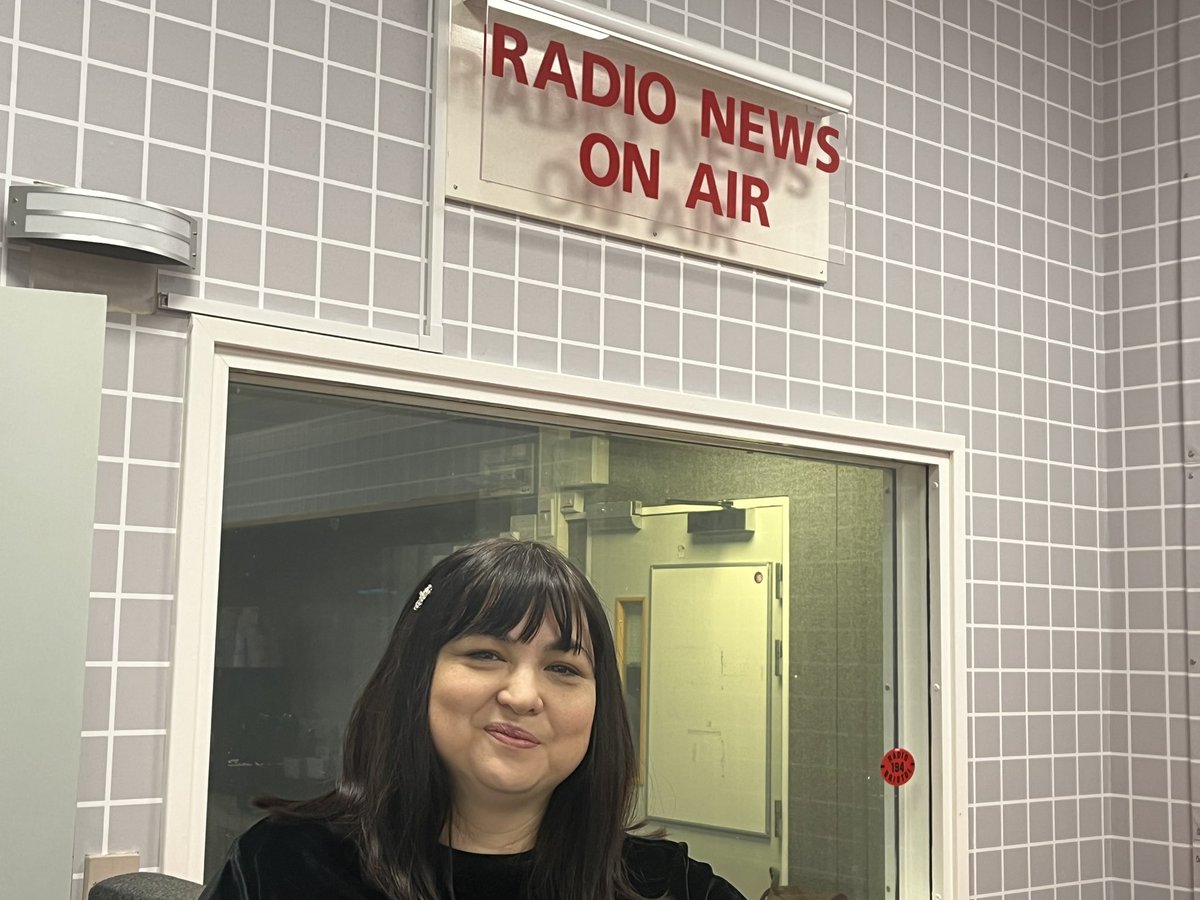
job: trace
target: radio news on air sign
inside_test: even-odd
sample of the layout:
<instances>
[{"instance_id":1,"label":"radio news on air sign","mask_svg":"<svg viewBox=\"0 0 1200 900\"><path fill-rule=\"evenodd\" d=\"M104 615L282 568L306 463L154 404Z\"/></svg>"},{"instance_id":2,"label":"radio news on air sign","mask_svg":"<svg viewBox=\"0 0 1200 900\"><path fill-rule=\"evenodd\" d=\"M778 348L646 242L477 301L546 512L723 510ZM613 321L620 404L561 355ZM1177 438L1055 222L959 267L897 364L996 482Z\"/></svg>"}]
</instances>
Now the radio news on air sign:
<instances>
[{"instance_id":1,"label":"radio news on air sign","mask_svg":"<svg viewBox=\"0 0 1200 900\"><path fill-rule=\"evenodd\" d=\"M845 169L845 115L851 98L844 92L571 0L453 0L447 138L447 196L572 226L819 281L827 280L832 205L836 229L842 227L844 207L831 199L831 185L839 185Z\"/></svg>"}]
</instances>

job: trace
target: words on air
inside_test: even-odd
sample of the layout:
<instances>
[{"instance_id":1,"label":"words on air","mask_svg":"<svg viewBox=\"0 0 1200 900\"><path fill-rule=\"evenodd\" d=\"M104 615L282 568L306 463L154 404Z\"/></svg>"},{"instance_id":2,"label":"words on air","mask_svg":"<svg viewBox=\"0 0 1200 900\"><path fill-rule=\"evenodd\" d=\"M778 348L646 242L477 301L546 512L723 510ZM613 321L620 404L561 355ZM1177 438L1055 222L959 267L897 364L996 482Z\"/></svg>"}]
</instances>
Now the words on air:
<instances>
[{"instance_id":1,"label":"words on air","mask_svg":"<svg viewBox=\"0 0 1200 900\"><path fill-rule=\"evenodd\" d=\"M490 32L491 53L489 75L542 91L558 91L567 99L601 108L618 108L625 116L638 117L654 125L665 126L675 120L680 107L679 94L673 81L662 72L640 70L634 65L618 63L604 55L586 49L577 55L576 67L564 42L549 40L537 61L525 33L515 26L495 21ZM701 137L755 154L767 155L831 175L841 166L840 133L833 126L707 88L700 88L698 121L694 123ZM579 172L593 185L658 199L661 187L661 149L594 131L584 136L579 147ZM766 179L730 168L720 174L710 162L700 161L695 168L684 206L691 211L706 205L713 214L770 228L768 205L772 188Z\"/></svg>"}]
</instances>

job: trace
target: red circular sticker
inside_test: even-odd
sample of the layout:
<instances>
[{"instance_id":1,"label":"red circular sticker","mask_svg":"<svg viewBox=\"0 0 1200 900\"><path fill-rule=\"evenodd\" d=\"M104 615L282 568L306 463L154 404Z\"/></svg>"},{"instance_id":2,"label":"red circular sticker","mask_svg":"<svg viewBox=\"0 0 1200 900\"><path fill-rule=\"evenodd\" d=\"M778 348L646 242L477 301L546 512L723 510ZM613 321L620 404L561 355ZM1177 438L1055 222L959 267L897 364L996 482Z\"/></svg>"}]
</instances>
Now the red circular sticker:
<instances>
[{"instance_id":1,"label":"red circular sticker","mask_svg":"<svg viewBox=\"0 0 1200 900\"><path fill-rule=\"evenodd\" d=\"M915 759L909 751L903 748L894 748L883 755L880 766L881 774L884 781L894 787L899 787L905 784L912 778L915 771Z\"/></svg>"}]
</instances>

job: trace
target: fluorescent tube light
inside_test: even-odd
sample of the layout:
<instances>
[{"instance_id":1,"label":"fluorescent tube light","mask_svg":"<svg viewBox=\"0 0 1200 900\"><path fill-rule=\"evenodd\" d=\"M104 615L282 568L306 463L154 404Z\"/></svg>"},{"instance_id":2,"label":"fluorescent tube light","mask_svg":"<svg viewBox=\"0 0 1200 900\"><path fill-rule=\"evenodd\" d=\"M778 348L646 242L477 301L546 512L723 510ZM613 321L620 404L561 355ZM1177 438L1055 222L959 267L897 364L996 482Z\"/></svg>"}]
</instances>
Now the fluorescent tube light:
<instances>
[{"instance_id":1,"label":"fluorescent tube light","mask_svg":"<svg viewBox=\"0 0 1200 900\"><path fill-rule=\"evenodd\" d=\"M591 39L601 40L610 36L607 32L587 26L575 20L526 3L521 0L488 0L489 11L493 9L530 19L558 28L570 31Z\"/></svg>"}]
</instances>

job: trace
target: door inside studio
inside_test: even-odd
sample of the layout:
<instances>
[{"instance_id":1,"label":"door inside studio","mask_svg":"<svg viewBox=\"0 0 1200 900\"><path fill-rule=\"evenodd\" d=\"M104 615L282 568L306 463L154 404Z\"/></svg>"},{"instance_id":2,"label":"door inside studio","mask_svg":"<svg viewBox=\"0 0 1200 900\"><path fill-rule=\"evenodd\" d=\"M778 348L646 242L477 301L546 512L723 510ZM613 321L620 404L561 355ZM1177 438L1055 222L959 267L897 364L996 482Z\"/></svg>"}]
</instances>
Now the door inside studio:
<instances>
[{"instance_id":1,"label":"door inside studio","mask_svg":"<svg viewBox=\"0 0 1200 900\"><path fill-rule=\"evenodd\" d=\"M616 531L608 518L597 519L598 530L590 535L589 564L594 583L616 612L619 657L640 758L638 816L666 829L735 884L769 884L769 871L786 869L786 844L784 839L786 744L783 740L787 685L785 636L788 498L698 500L641 507L634 527Z\"/></svg>"}]
</instances>

